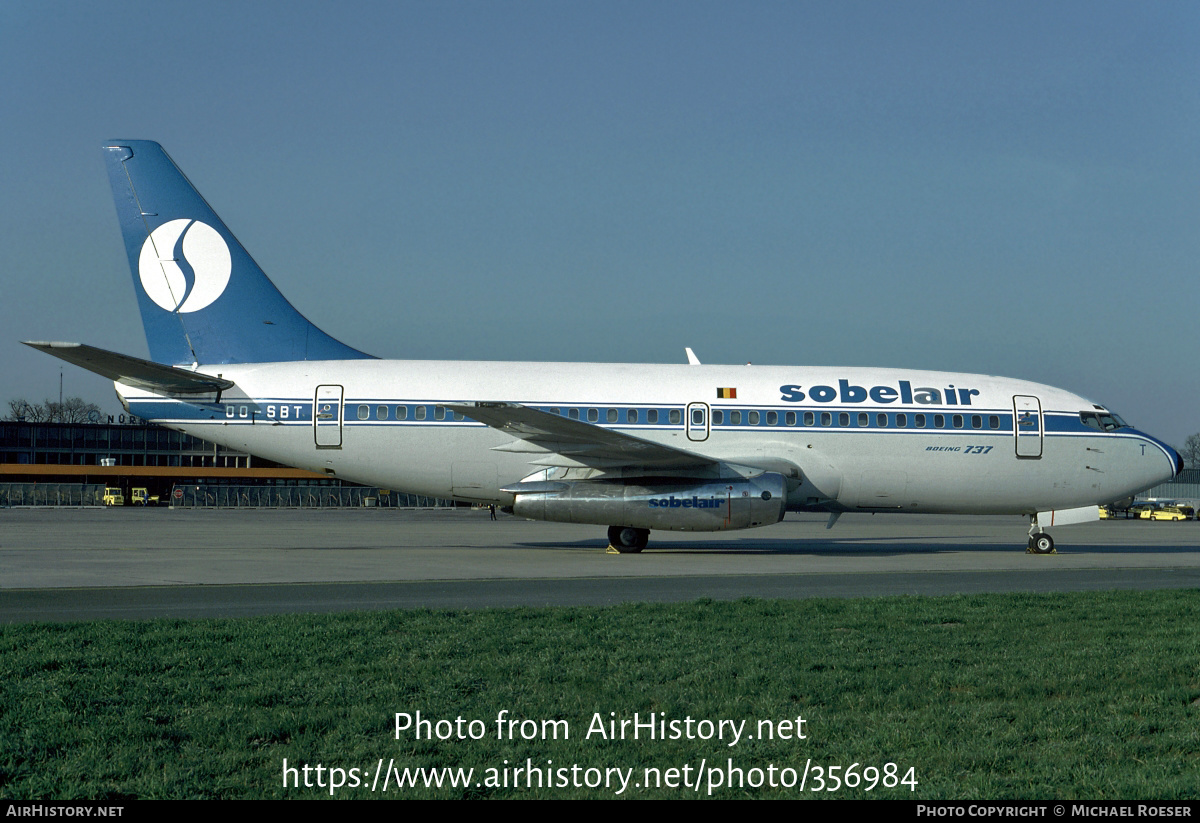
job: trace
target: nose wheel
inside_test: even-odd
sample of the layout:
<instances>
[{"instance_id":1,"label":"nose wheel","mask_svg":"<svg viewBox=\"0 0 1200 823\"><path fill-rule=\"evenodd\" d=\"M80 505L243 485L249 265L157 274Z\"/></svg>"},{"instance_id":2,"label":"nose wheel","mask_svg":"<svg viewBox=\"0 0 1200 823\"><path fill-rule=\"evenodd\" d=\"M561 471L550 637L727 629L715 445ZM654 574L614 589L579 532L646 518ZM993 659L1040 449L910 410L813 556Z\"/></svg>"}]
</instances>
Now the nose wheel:
<instances>
[{"instance_id":1,"label":"nose wheel","mask_svg":"<svg viewBox=\"0 0 1200 823\"><path fill-rule=\"evenodd\" d=\"M1055 553L1054 542L1050 535L1042 530L1038 522L1037 515L1032 515L1031 520L1027 553L1036 554L1047 555Z\"/></svg>"},{"instance_id":2,"label":"nose wheel","mask_svg":"<svg viewBox=\"0 0 1200 823\"><path fill-rule=\"evenodd\" d=\"M1048 534L1044 532L1030 537L1027 552L1035 554L1055 554L1054 541Z\"/></svg>"},{"instance_id":3,"label":"nose wheel","mask_svg":"<svg viewBox=\"0 0 1200 823\"><path fill-rule=\"evenodd\" d=\"M609 549L614 549L618 553L639 553L648 545L649 530L631 527L612 526L608 530Z\"/></svg>"}]
</instances>

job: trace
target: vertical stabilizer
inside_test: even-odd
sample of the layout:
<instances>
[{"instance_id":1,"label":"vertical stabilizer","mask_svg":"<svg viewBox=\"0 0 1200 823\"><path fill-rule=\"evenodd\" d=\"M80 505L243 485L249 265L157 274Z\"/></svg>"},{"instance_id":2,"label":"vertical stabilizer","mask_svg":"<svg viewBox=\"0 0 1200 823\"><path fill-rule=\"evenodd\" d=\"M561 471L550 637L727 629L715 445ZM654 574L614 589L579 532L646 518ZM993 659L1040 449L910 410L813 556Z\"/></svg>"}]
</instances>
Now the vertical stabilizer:
<instances>
[{"instance_id":1,"label":"vertical stabilizer","mask_svg":"<svg viewBox=\"0 0 1200 823\"><path fill-rule=\"evenodd\" d=\"M175 365L346 359L371 357L332 338L313 325L287 301L161 147L153 141L129 140L106 143L105 158L151 356L155 362Z\"/></svg>"}]
</instances>

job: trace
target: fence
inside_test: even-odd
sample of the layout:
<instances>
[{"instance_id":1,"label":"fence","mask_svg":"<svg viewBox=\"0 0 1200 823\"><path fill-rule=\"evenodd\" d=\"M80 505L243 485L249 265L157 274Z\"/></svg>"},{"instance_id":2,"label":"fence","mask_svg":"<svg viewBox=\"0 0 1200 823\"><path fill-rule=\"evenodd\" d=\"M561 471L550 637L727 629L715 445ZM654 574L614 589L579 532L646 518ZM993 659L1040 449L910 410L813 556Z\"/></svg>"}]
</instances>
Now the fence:
<instances>
[{"instance_id":1,"label":"fence","mask_svg":"<svg viewBox=\"0 0 1200 823\"><path fill-rule=\"evenodd\" d=\"M189 508L217 507L290 508L327 508L372 506L387 507L454 507L453 501L389 491L384 492L374 487L345 487L314 485L276 486L213 486L189 484L173 486L169 501L173 506Z\"/></svg>"},{"instance_id":2,"label":"fence","mask_svg":"<svg viewBox=\"0 0 1200 823\"><path fill-rule=\"evenodd\" d=\"M83 506L102 505L105 485L101 484L43 483L0 483L0 506Z\"/></svg>"},{"instance_id":3,"label":"fence","mask_svg":"<svg viewBox=\"0 0 1200 823\"><path fill-rule=\"evenodd\" d=\"M214 507L327 508L374 506L385 507L454 507L453 501L357 486L345 487L317 485L279 486L215 486L178 483L160 504L192 508ZM39 483L0 483L0 506L102 506L105 486L101 484ZM131 503L127 494L125 503Z\"/></svg>"}]
</instances>

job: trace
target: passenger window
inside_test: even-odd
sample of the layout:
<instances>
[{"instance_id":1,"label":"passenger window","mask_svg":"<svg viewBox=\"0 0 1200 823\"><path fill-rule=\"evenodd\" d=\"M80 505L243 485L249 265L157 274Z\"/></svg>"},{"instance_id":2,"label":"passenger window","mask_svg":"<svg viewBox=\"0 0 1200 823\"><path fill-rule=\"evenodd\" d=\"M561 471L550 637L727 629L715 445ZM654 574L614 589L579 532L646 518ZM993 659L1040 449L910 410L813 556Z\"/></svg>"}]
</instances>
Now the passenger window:
<instances>
[{"instance_id":1,"label":"passenger window","mask_svg":"<svg viewBox=\"0 0 1200 823\"><path fill-rule=\"evenodd\" d=\"M579 420L580 418L579 410L576 408L568 408L568 418L575 420Z\"/></svg>"},{"instance_id":2,"label":"passenger window","mask_svg":"<svg viewBox=\"0 0 1200 823\"><path fill-rule=\"evenodd\" d=\"M815 417L813 412L805 412L803 416L803 424L806 426L811 426L815 425Z\"/></svg>"},{"instance_id":3,"label":"passenger window","mask_svg":"<svg viewBox=\"0 0 1200 823\"><path fill-rule=\"evenodd\" d=\"M934 417L934 428L945 428L945 420L944 415L940 414L936 414Z\"/></svg>"},{"instance_id":4,"label":"passenger window","mask_svg":"<svg viewBox=\"0 0 1200 823\"><path fill-rule=\"evenodd\" d=\"M647 423L652 424L657 424L658 422L659 414L657 409L649 409L647 412Z\"/></svg>"},{"instance_id":5,"label":"passenger window","mask_svg":"<svg viewBox=\"0 0 1200 823\"><path fill-rule=\"evenodd\" d=\"M724 421L724 414L723 410L714 410L712 414L712 425L722 425Z\"/></svg>"},{"instance_id":6,"label":"passenger window","mask_svg":"<svg viewBox=\"0 0 1200 823\"><path fill-rule=\"evenodd\" d=\"M388 419L389 414L389 410L387 406L382 405L377 407L376 412L376 418L379 420L384 420Z\"/></svg>"},{"instance_id":7,"label":"passenger window","mask_svg":"<svg viewBox=\"0 0 1200 823\"><path fill-rule=\"evenodd\" d=\"M357 418L360 420L365 420L369 419L369 407L366 405L359 405L357 409Z\"/></svg>"},{"instance_id":8,"label":"passenger window","mask_svg":"<svg viewBox=\"0 0 1200 823\"><path fill-rule=\"evenodd\" d=\"M741 424L741 410L731 410L730 413L730 424L735 426Z\"/></svg>"},{"instance_id":9,"label":"passenger window","mask_svg":"<svg viewBox=\"0 0 1200 823\"><path fill-rule=\"evenodd\" d=\"M553 407L549 409L549 413L555 415L560 415L560 411L558 407Z\"/></svg>"},{"instance_id":10,"label":"passenger window","mask_svg":"<svg viewBox=\"0 0 1200 823\"><path fill-rule=\"evenodd\" d=\"M828 412L822 412L821 415L821 425L827 427L832 425L832 414Z\"/></svg>"},{"instance_id":11,"label":"passenger window","mask_svg":"<svg viewBox=\"0 0 1200 823\"><path fill-rule=\"evenodd\" d=\"M850 417L849 413L842 412L844 413L839 413L839 427L848 427L850 424Z\"/></svg>"},{"instance_id":12,"label":"passenger window","mask_svg":"<svg viewBox=\"0 0 1200 823\"><path fill-rule=\"evenodd\" d=\"M907 426L907 415L903 413L898 413L896 416L896 426L902 428Z\"/></svg>"},{"instance_id":13,"label":"passenger window","mask_svg":"<svg viewBox=\"0 0 1200 823\"><path fill-rule=\"evenodd\" d=\"M618 410L614 408L609 408L607 411L607 422L614 423L618 421Z\"/></svg>"},{"instance_id":14,"label":"passenger window","mask_svg":"<svg viewBox=\"0 0 1200 823\"><path fill-rule=\"evenodd\" d=\"M692 410L691 419L692 424L698 426L704 424L704 413L701 409L697 408Z\"/></svg>"},{"instance_id":15,"label":"passenger window","mask_svg":"<svg viewBox=\"0 0 1200 823\"><path fill-rule=\"evenodd\" d=\"M797 422L797 417L795 411L787 411L785 417L785 421L787 426L795 426Z\"/></svg>"},{"instance_id":16,"label":"passenger window","mask_svg":"<svg viewBox=\"0 0 1200 823\"><path fill-rule=\"evenodd\" d=\"M440 421L445 419L445 413L446 411L444 407L438 404L435 408L435 419Z\"/></svg>"},{"instance_id":17,"label":"passenger window","mask_svg":"<svg viewBox=\"0 0 1200 823\"><path fill-rule=\"evenodd\" d=\"M401 405L396 407L396 420L407 420L407 406Z\"/></svg>"},{"instance_id":18,"label":"passenger window","mask_svg":"<svg viewBox=\"0 0 1200 823\"><path fill-rule=\"evenodd\" d=\"M1000 421L999 417L995 415L991 415L989 418L989 427L992 429L999 429L1000 425Z\"/></svg>"},{"instance_id":19,"label":"passenger window","mask_svg":"<svg viewBox=\"0 0 1200 823\"><path fill-rule=\"evenodd\" d=\"M957 429L963 428L963 415L953 415L953 427Z\"/></svg>"},{"instance_id":20,"label":"passenger window","mask_svg":"<svg viewBox=\"0 0 1200 823\"><path fill-rule=\"evenodd\" d=\"M877 426L882 428L888 426L888 417L886 413L879 413L876 418Z\"/></svg>"},{"instance_id":21,"label":"passenger window","mask_svg":"<svg viewBox=\"0 0 1200 823\"><path fill-rule=\"evenodd\" d=\"M858 414L857 421L857 425L860 427L869 427L869 415L864 412Z\"/></svg>"},{"instance_id":22,"label":"passenger window","mask_svg":"<svg viewBox=\"0 0 1200 823\"><path fill-rule=\"evenodd\" d=\"M638 423L638 409L629 409L627 412L627 423Z\"/></svg>"},{"instance_id":23,"label":"passenger window","mask_svg":"<svg viewBox=\"0 0 1200 823\"><path fill-rule=\"evenodd\" d=\"M773 411L768 411L766 417L767 425L772 426L778 425L778 416L777 412Z\"/></svg>"},{"instance_id":24,"label":"passenger window","mask_svg":"<svg viewBox=\"0 0 1200 823\"><path fill-rule=\"evenodd\" d=\"M681 411L678 409L671 409L669 412L669 420L672 425L677 425L681 423L682 417Z\"/></svg>"},{"instance_id":25,"label":"passenger window","mask_svg":"<svg viewBox=\"0 0 1200 823\"><path fill-rule=\"evenodd\" d=\"M757 411L749 411L748 414L748 423L751 425L759 425L760 421L760 413Z\"/></svg>"},{"instance_id":26,"label":"passenger window","mask_svg":"<svg viewBox=\"0 0 1200 823\"><path fill-rule=\"evenodd\" d=\"M915 427L920 428L926 428L926 416L923 414L916 414L914 417L914 423Z\"/></svg>"},{"instance_id":27,"label":"passenger window","mask_svg":"<svg viewBox=\"0 0 1200 823\"><path fill-rule=\"evenodd\" d=\"M587 411L587 421L593 423L598 422L599 416L598 409L594 408L589 408Z\"/></svg>"},{"instance_id":28,"label":"passenger window","mask_svg":"<svg viewBox=\"0 0 1200 823\"><path fill-rule=\"evenodd\" d=\"M420 405L415 407L415 420L425 420L427 415L427 406Z\"/></svg>"}]
</instances>

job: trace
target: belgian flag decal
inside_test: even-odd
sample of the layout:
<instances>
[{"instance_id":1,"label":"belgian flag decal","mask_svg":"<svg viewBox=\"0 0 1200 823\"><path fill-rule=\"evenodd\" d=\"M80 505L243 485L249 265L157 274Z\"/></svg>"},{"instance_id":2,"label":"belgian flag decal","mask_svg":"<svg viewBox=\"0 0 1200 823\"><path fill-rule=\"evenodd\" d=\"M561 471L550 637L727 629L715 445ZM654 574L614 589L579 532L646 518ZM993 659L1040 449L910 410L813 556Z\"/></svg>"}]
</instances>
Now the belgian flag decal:
<instances>
[{"instance_id":1,"label":"belgian flag decal","mask_svg":"<svg viewBox=\"0 0 1200 823\"><path fill-rule=\"evenodd\" d=\"M737 388L717 388L717 399L737 399Z\"/></svg>"}]
</instances>

